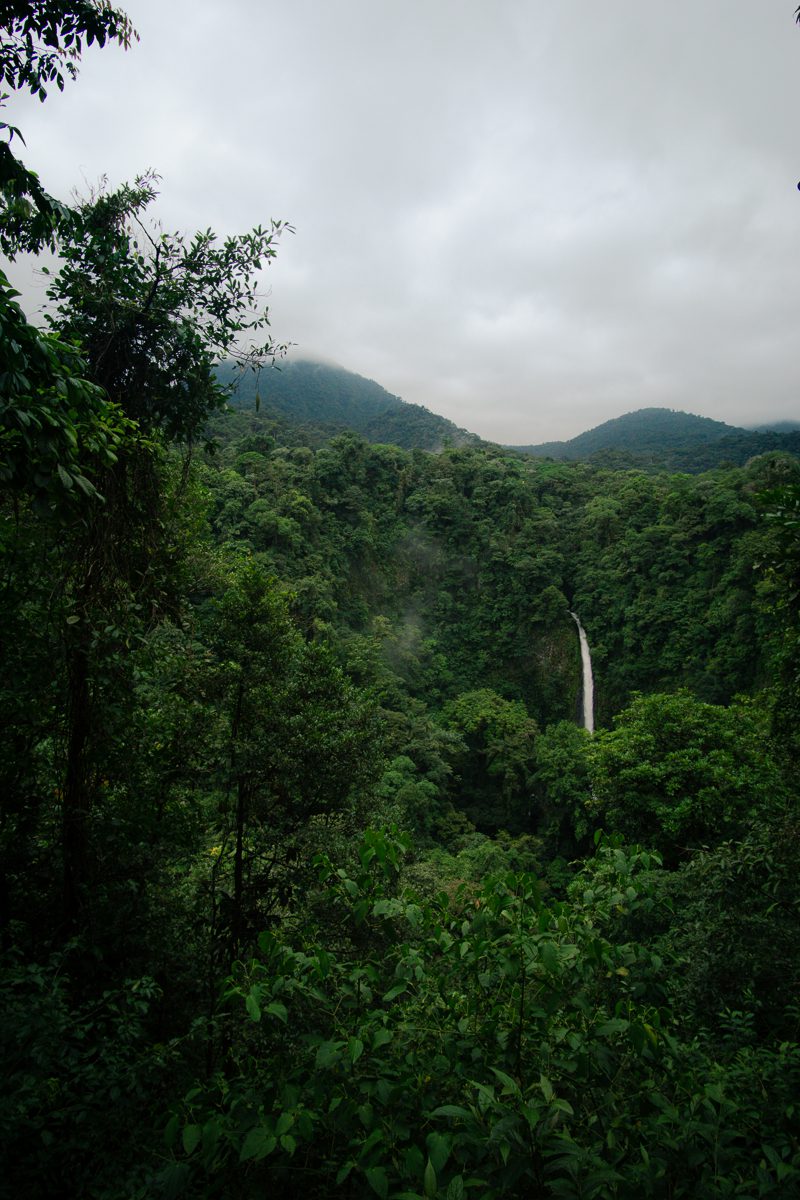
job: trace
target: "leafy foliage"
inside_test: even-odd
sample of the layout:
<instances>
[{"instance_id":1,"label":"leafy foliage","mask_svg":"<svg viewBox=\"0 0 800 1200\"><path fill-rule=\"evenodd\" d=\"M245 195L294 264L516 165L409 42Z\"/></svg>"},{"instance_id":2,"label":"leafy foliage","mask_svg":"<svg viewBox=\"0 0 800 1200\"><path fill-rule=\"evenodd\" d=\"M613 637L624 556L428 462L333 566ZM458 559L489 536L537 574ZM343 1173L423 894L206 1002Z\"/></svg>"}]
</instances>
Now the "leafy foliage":
<instances>
[{"instance_id":1,"label":"leafy foliage","mask_svg":"<svg viewBox=\"0 0 800 1200\"><path fill-rule=\"evenodd\" d=\"M63 91L66 77L75 78L84 46L115 41L127 49L138 36L125 13L109 4L86 0L4 0L0 5L0 25L3 35L0 45L0 108L8 99L7 87L13 92L24 90L44 102L51 84ZM10 257L23 250L37 251L47 244L53 246L57 236L70 230L72 222L71 210L47 194L35 173L23 165L10 149L13 138L23 141L20 129L0 121L0 134L8 140L0 140L0 248Z\"/></svg>"},{"instance_id":2,"label":"leafy foliage","mask_svg":"<svg viewBox=\"0 0 800 1200\"><path fill-rule=\"evenodd\" d=\"M631 840L658 847L673 857L678 853L740 834L753 814L779 808L786 793L779 766L764 753L768 715L742 700L728 708L700 703L686 691L671 695L638 696L615 720L615 730L598 733L591 746L592 809L600 822Z\"/></svg>"},{"instance_id":3,"label":"leafy foliage","mask_svg":"<svg viewBox=\"0 0 800 1200\"><path fill-rule=\"evenodd\" d=\"M0 20L4 33L0 59L0 84L15 91L24 89L43 102L47 96L47 86L54 84L63 91L66 76L76 79L78 61L85 45L96 43L101 47L109 40L115 40L126 48L137 35L126 15L109 4L100 4L87 0L41 0L35 6L27 0L3 0L0 10Z\"/></svg>"},{"instance_id":4,"label":"leafy foliage","mask_svg":"<svg viewBox=\"0 0 800 1200\"><path fill-rule=\"evenodd\" d=\"M0 1106L1 1123L0 1146L5 1167L1 1193L8 1196L24 1194L40 1196L57 1193L80 1197L145 1194L143 1162L148 1132L140 1119L141 1108L166 1077L169 1056L164 1047L153 1045L147 1033L147 1017L161 996L152 978L126 979L120 986L83 1000L75 998L68 954L44 964L6 964L1 978L2 1012L0 1035L6 1081Z\"/></svg>"},{"instance_id":5,"label":"leafy foliage","mask_svg":"<svg viewBox=\"0 0 800 1200\"><path fill-rule=\"evenodd\" d=\"M528 716L523 703L504 700L488 688L462 694L444 706L443 715L448 724L463 736L466 752L456 764L458 773L455 784L459 799L475 825L492 828L525 829L529 814L523 800L528 796L535 751L536 725Z\"/></svg>"},{"instance_id":6,"label":"leafy foliage","mask_svg":"<svg viewBox=\"0 0 800 1200\"><path fill-rule=\"evenodd\" d=\"M61 248L62 266L48 293L56 308L49 320L65 337L79 341L97 382L145 431L160 430L170 439L189 439L200 431L209 411L221 404L222 394L211 371L217 357L230 353L242 335L262 332L269 326L268 313L258 307L256 272L276 255L275 241L285 226L275 220L268 231L258 228L243 236L226 238L220 246L211 230L196 234L187 244L181 234L151 233L143 221L145 211L157 195L152 174L110 193L102 193L77 209L72 232ZM258 362L282 351L268 340L242 355L246 361Z\"/></svg>"},{"instance_id":7,"label":"leafy foliage","mask_svg":"<svg viewBox=\"0 0 800 1200\"><path fill-rule=\"evenodd\" d=\"M85 379L86 365L78 349L54 334L44 334L28 323L5 276L0 275L0 399L0 482L17 494L30 495L40 505L58 508L68 505L73 496L95 497L98 492L92 476L98 477L115 462L121 442L132 428L98 385Z\"/></svg>"},{"instance_id":8,"label":"leafy foliage","mask_svg":"<svg viewBox=\"0 0 800 1200\"><path fill-rule=\"evenodd\" d=\"M460 911L397 894L393 886L404 844L371 830L360 848L360 868L354 877L320 858L325 897L350 923L351 937L382 947L379 955L291 945L269 934L260 939L260 955L236 968L228 989L229 1002L240 1005L239 1084L223 1088L221 1079L189 1094L166 1133L185 1185L209 1192L223 1174L239 1196L257 1195L267 1185L278 1195L289 1195L300 1172L308 1195L323 1195L335 1173L342 1194L420 1197L522 1195L581 1197L680 1194L725 1195L729 1185L775 1195L798 1178L798 1148L780 1106L757 1101L748 1085L770 1073L786 1103L800 1063L788 1046L775 1054L741 1054L727 1070L713 1064L698 1044L680 1043L660 1005L667 962L637 946L608 937L603 928L613 910L632 913L655 902L648 880L658 860L608 846L574 890L584 898L570 905L543 905L534 879L511 875L493 880ZM753 1121L763 1121L760 1166L744 1148Z\"/></svg>"},{"instance_id":9,"label":"leafy foliage","mask_svg":"<svg viewBox=\"0 0 800 1200\"><path fill-rule=\"evenodd\" d=\"M800 916L796 886L798 842L794 810L753 824L742 841L726 842L693 857L670 882L669 891L674 912L663 938L684 964L672 979L674 1012L695 1029L706 1024L712 1015L719 1019L729 1040L749 1046L771 1038L797 1040L799 1017L793 982L797 977L798 923Z\"/></svg>"}]
</instances>

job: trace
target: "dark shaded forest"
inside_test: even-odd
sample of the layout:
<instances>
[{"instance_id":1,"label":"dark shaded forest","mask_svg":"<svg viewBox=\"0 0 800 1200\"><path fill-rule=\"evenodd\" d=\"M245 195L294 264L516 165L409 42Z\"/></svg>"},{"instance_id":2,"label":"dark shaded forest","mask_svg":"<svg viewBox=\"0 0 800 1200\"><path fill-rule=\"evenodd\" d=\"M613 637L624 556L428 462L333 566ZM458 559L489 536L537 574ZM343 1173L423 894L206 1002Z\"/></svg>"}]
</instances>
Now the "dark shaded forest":
<instances>
[{"instance_id":1,"label":"dark shaded forest","mask_svg":"<svg viewBox=\"0 0 800 1200\"><path fill-rule=\"evenodd\" d=\"M0 637L0 790L1 1196L112 1199L156 1197L484 1198L785 1197L800 1195L798 809L800 461L778 450L699 474L534 460L490 445L454 445L436 452L377 442L229 402L220 363L265 369L280 355L258 302L256 275L278 251L280 223L226 239L155 232L156 178L148 176L65 209L2 141L0 241L7 255L58 245L47 328L30 325L4 275L0 280ZM71 72L63 49L135 37L126 17L107 5L4 6L3 86L43 95ZM586 629L594 661L597 731L581 727L581 663L573 611ZM262 345L240 354L245 333Z\"/></svg>"}]
</instances>

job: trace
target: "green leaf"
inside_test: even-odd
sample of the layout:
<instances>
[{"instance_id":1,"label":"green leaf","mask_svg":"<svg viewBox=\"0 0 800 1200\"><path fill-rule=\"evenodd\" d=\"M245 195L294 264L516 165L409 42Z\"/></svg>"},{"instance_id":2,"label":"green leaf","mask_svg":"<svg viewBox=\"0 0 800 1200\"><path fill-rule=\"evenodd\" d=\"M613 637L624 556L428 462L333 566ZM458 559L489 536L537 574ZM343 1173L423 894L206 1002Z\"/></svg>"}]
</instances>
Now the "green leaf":
<instances>
[{"instance_id":1,"label":"green leaf","mask_svg":"<svg viewBox=\"0 0 800 1200\"><path fill-rule=\"evenodd\" d=\"M374 1123L374 1110L371 1104L368 1103L358 1106L357 1113L362 1124L366 1130L370 1129Z\"/></svg>"},{"instance_id":2,"label":"green leaf","mask_svg":"<svg viewBox=\"0 0 800 1200\"><path fill-rule=\"evenodd\" d=\"M172 1149L176 1140L180 1122L178 1114L173 1114L166 1126L164 1133L164 1139L166 1147Z\"/></svg>"},{"instance_id":3,"label":"green leaf","mask_svg":"<svg viewBox=\"0 0 800 1200\"><path fill-rule=\"evenodd\" d=\"M543 963L547 970L554 974L557 970L559 961L557 948L553 942L545 942L540 944L540 956Z\"/></svg>"},{"instance_id":4,"label":"green leaf","mask_svg":"<svg viewBox=\"0 0 800 1200\"><path fill-rule=\"evenodd\" d=\"M769 1161L773 1168L775 1168L781 1164L781 1160L773 1148L767 1144L762 1143L762 1150L765 1156Z\"/></svg>"},{"instance_id":5,"label":"green leaf","mask_svg":"<svg viewBox=\"0 0 800 1200\"><path fill-rule=\"evenodd\" d=\"M381 1128L375 1128L369 1135L362 1144L359 1153L359 1159L364 1160L368 1159L371 1149L383 1139L383 1132Z\"/></svg>"},{"instance_id":6,"label":"green leaf","mask_svg":"<svg viewBox=\"0 0 800 1200\"><path fill-rule=\"evenodd\" d=\"M453 1137L449 1134L441 1134L431 1131L426 1140L431 1162L436 1172L440 1174L450 1157L453 1141Z\"/></svg>"},{"instance_id":7,"label":"green leaf","mask_svg":"<svg viewBox=\"0 0 800 1200\"><path fill-rule=\"evenodd\" d=\"M288 1022L288 1013L286 1008L281 1002L271 1002L267 1007L265 1011L269 1014L275 1017L285 1024Z\"/></svg>"},{"instance_id":8,"label":"green leaf","mask_svg":"<svg viewBox=\"0 0 800 1200\"><path fill-rule=\"evenodd\" d=\"M72 476L59 464L57 464L57 473L63 485L67 490L71 490L74 482Z\"/></svg>"},{"instance_id":9,"label":"green leaf","mask_svg":"<svg viewBox=\"0 0 800 1200\"><path fill-rule=\"evenodd\" d=\"M355 1064L364 1052L364 1043L359 1039L354 1037L349 1039L348 1046L348 1050L351 1063Z\"/></svg>"},{"instance_id":10,"label":"green leaf","mask_svg":"<svg viewBox=\"0 0 800 1200\"><path fill-rule=\"evenodd\" d=\"M508 1075L499 1069L492 1067L491 1069L497 1078L503 1085L503 1090L502 1094L507 1095L520 1095L520 1090L519 1085Z\"/></svg>"},{"instance_id":11,"label":"green leaf","mask_svg":"<svg viewBox=\"0 0 800 1200\"><path fill-rule=\"evenodd\" d=\"M372 1042L372 1049L375 1050L392 1041L393 1035L391 1031L385 1028L379 1028L375 1033Z\"/></svg>"},{"instance_id":12,"label":"green leaf","mask_svg":"<svg viewBox=\"0 0 800 1200\"><path fill-rule=\"evenodd\" d=\"M259 1022L261 1019L261 1012L258 993L257 989L254 987L247 996L245 1002L247 1011L249 1015L254 1022Z\"/></svg>"},{"instance_id":13,"label":"green leaf","mask_svg":"<svg viewBox=\"0 0 800 1200\"><path fill-rule=\"evenodd\" d=\"M380 1166L365 1169L365 1175L374 1192L383 1200L387 1200L388 1192L388 1179L385 1170Z\"/></svg>"},{"instance_id":14,"label":"green leaf","mask_svg":"<svg viewBox=\"0 0 800 1200\"><path fill-rule=\"evenodd\" d=\"M623 1019L613 1018L605 1022L597 1028L596 1032L599 1037L607 1037L627 1030L629 1026L629 1022Z\"/></svg>"},{"instance_id":15,"label":"green leaf","mask_svg":"<svg viewBox=\"0 0 800 1200\"><path fill-rule=\"evenodd\" d=\"M425 1159L420 1148L416 1145L412 1145L407 1148L404 1157L404 1166L405 1174L410 1177L420 1177L424 1170Z\"/></svg>"},{"instance_id":16,"label":"green leaf","mask_svg":"<svg viewBox=\"0 0 800 1200\"><path fill-rule=\"evenodd\" d=\"M455 1105L444 1105L436 1108L431 1115L436 1116L457 1117L471 1119L473 1114L465 1108Z\"/></svg>"},{"instance_id":17,"label":"green leaf","mask_svg":"<svg viewBox=\"0 0 800 1200\"><path fill-rule=\"evenodd\" d=\"M203 1125L202 1132L202 1147L203 1155L207 1158L213 1154L216 1148L221 1130L221 1125L219 1121L212 1118Z\"/></svg>"},{"instance_id":18,"label":"green leaf","mask_svg":"<svg viewBox=\"0 0 800 1200\"><path fill-rule=\"evenodd\" d=\"M250 1130L240 1150L239 1162L250 1160L260 1160L272 1153L277 1144L277 1139L263 1125Z\"/></svg>"},{"instance_id":19,"label":"green leaf","mask_svg":"<svg viewBox=\"0 0 800 1200\"><path fill-rule=\"evenodd\" d=\"M202 1137L202 1130L200 1126L196 1124L192 1124L184 1127L182 1134L182 1142L184 1151L188 1155L192 1154L200 1142Z\"/></svg>"},{"instance_id":20,"label":"green leaf","mask_svg":"<svg viewBox=\"0 0 800 1200\"><path fill-rule=\"evenodd\" d=\"M334 1066L340 1059L344 1043L340 1041L329 1041L321 1044L318 1048L315 1061L316 1068L325 1069Z\"/></svg>"},{"instance_id":21,"label":"green leaf","mask_svg":"<svg viewBox=\"0 0 800 1200\"><path fill-rule=\"evenodd\" d=\"M280 1137L290 1129L294 1123L294 1116L289 1112L282 1112L275 1126L275 1132L276 1136Z\"/></svg>"},{"instance_id":22,"label":"green leaf","mask_svg":"<svg viewBox=\"0 0 800 1200\"><path fill-rule=\"evenodd\" d=\"M404 982L393 987L383 995L383 1001L389 1003L407 990L407 983Z\"/></svg>"},{"instance_id":23,"label":"green leaf","mask_svg":"<svg viewBox=\"0 0 800 1200\"><path fill-rule=\"evenodd\" d=\"M424 1192L426 1197L431 1198L436 1197L437 1187L437 1176L436 1171L430 1158L428 1158L424 1172L423 1183Z\"/></svg>"},{"instance_id":24,"label":"green leaf","mask_svg":"<svg viewBox=\"0 0 800 1200\"><path fill-rule=\"evenodd\" d=\"M93 496L96 490L92 484L82 475L74 475L74 483L79 487L84 494L88 496Z\"/></svg>"},{"instance_id":25,"label":"green leaf","mask_svg":"<svg viewBox=\"0 0 800 1200\"><path fill-rule=\"evenodd\" d=\"M340 1186L352 1171L355 1165L356 1165L353 1160L349 1160L338 1170L336 1177L336 1185Z\"/></svg>"},{"instance_id":26,"label":"green leaf","mask_svg":"<svg viewBox=\"0 0 800 1200\"><path fill-rule=\"evenodd\" d=\"M449 1183L446 1195L446 1200L464 1200L465 1192L463 1177L460 1175L453 1178Z\"/></svg>"}]
</instances>

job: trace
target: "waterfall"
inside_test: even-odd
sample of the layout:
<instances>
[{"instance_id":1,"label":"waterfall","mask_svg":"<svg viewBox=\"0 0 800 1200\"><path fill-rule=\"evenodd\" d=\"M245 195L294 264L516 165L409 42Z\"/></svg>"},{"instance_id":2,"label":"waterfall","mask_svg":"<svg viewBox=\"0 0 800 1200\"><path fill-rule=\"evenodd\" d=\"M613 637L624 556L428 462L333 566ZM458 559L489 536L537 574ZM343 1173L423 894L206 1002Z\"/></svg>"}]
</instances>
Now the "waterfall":
<instances>
[{"instance_id":1,"label":"waterfall","mask_svg":"<svg viewBox=\"0 0 800 1200\"><path fill-rule=\"evenodd\" d=\"M590 652L586 633L576 613L570 613L576 623L578 630L581 654L582 668L582 690L583 726L590 734L594 729L594 687Z\"/></svg>"}]
</instances>

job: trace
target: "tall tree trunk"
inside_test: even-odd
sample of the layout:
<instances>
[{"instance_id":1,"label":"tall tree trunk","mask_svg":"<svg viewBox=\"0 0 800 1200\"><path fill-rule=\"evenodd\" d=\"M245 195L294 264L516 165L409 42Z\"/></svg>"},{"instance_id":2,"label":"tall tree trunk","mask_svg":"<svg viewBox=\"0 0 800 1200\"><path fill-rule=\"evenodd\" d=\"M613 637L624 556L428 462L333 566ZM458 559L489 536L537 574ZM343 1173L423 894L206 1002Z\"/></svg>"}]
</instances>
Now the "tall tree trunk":
<instances>
[{"instance_id":1,"label":"tall tree trunk","mask_svg":"<svg viewBox=\"0 0 800 1200\"><path fill-rule=\"evenodd\" d=\"M237 761L237 741L241 722L244 694L244 683L241 677L238 682L235 706L231 729L230 767L232 779L236 780L237 793L235 827L234 878L233 912L231 926L231 959L235 959L238 955L242 934L242 910L244 881L243 877L244 837L246 822L247 793L246 780Z\"/></svg>"},{"instance_id":2,"label":"tall tree trunk","mask_svg":"<svg viewBox=\"0 0 800 1200\"><path fill-rule=\"evenodd\" d=\"M243 933L244 852L243 846L247 815L247 786L244 777L240 775L237 780L236 837L234 860L234 906L232 928L232 958L238 957Z\"/></svg>"},{"instance_id":3,"label":"tall tree trunk","mask_svg":"<svg viewBox=\"0 0 800 1200\"><path fill-rule=\"evenodd\" d=\"M63 904L63 917L68 928L80 925L84 906L87 881L89 803L86 758L91 725L91 695L89 683L89 633L82 631L68 655L68 673L67 744L62 806Z\"/></svg>"}]
</instances>

